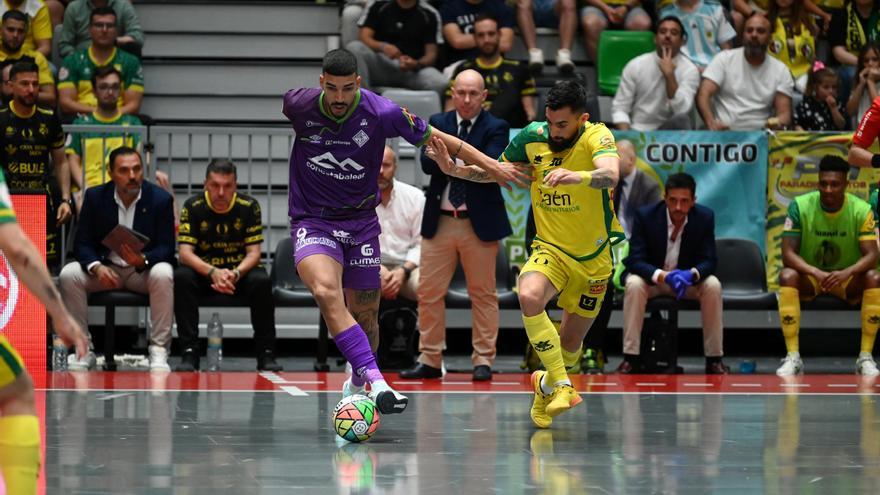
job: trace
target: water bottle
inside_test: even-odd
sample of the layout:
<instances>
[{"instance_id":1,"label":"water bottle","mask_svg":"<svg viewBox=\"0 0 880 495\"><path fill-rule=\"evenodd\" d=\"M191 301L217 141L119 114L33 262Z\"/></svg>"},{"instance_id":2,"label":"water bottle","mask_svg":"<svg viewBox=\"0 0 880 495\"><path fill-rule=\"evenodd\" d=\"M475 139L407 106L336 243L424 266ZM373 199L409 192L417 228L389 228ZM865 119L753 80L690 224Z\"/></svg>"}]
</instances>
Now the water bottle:
<instances>
[{"instance_id":1,"label":"water bottle","mask_svg":"<svg viewBox=\"0 0 880 495\"><path fill-rule=\"evenodd\" d=\"M756 361L752 360L743 360L740 364L740 374L751 374L756 372Z\"/></svg>"},{"instance_id":2,"label":"water bottle","mask_svg":"<svg viewBox=\"0 0 880 495\"><path fill-rule=\"evenodd\" d=\"M53 339L52 364L52 371L67 371L68 355L68 349L62 340L56 336Z\"/></svg>"},{"instance_id":3,"label":"water bottle","mask_svg":"<svg viewBox=\"0 0 880 495\"><path fill-rule=\"evenodd\" d=\"M210 321L207 328L207 371L219 371L221 367L222 355L222 345L223 327L219 317L219 313L215 312Z\"/></svg>"}]
</instances>

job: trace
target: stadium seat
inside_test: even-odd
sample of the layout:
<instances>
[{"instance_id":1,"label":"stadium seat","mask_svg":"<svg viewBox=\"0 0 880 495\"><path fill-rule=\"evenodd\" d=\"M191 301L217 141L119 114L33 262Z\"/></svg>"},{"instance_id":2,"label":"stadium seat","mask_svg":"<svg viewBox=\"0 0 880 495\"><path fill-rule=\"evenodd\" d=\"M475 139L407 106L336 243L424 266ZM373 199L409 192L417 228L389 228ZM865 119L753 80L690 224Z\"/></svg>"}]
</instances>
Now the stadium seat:
<instances>
[{"instance_id":1,"label":"stadium seat","mask_svg":"<svg viewBox=\"0 0 880 495\"><path fill-rule=\"evenodd\" d=\"M496 260L496 284L499 308L504 309L519 309L518 298L516 294L512 289L513 285L513 280L506 251L502 244L499 248ZM469 309L471 305L470 297L467 292L467 287L465 275L459 262L446 295L446 309Z\"/></svg>"},{"instance_id":2,"label":"stadium seat","mask_svg":"<svg viewBox=\"0 0 880 495\"><path fill-rule=\"evenodd\" d=\"M104 369L107 371L116 371L117 367L114 356L115 346L115 309L117 306L126 307L149 307L149 299L147 295L137 293L125 290L113 290L109 291L98 292L89 294L88 299L89 306L101 306L105 307L105 335L104 350L105 360Z\"/></svg>"},{"instance_id":3,"label":"stadium seat","mask_svg":"<svg viewBox=\"0 0 880 495\"><path fill-rule=\"evenodd\" d=\"M629 61L637 56L655 49L654 33L649 31L635 31L609 30L605 29L601 34L598 49L598 83L601 93L607 95L614 95L619 84L622 71L624 67Z\"/></svg>"},{"instance_id":4,"label":"stadium seat","mask_svg":"<svg viewBox=\"0 0 880 495\"><path fill-rule=\"evenodd\" d=\"M766 273L766 262L757 244L747 239L723 238L716 240L716 248L718 263L716 274L722 285L724 305L724 309L741 310L769 310L776 308L776 299L775 294L767 292Z\"/></svg>"},{"instance_id":5,"label":"stadium seat","mask_svg":"<svg viewBox=\"0 0 880 495\"><path fill-rule=\"evenodd\" d=\"M393 101L402 107L427 121L431 115L442 111L440 100L438 94L433 91L419 91L396 88L389 88L382 93L383 96Z\"/></svg>"}]
</instances>

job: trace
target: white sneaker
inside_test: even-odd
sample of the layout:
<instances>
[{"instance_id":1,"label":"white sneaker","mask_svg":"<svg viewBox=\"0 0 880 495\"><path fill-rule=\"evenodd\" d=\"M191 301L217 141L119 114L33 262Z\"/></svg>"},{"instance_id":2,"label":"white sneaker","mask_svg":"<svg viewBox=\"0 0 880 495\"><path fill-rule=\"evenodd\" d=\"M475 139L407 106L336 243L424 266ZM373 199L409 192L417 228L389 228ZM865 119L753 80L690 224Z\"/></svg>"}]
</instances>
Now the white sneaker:
<instances>
[{"instance_id":1,"label":"white sneaker","mask_svg":"<svg viewBox=\"0 0 880 495\"><path fill-rule=\"evenodd\" d=\"M539 48L529 49L529 62L528 67L531 72L535 73L540 74L543 69L544 65L544 60L543 51Z\"/></svg>"},{"instance_id":2,"label":"white sneaker","mask_svg":"<svg viewBox=\"0 0 880 495\"><path fill-rule=\"evenodd\" d=\"M75 353L69 355L68 360L68 371L90 371L95 369L97 361L95 353L91 350L82 358L78 358Z\"/></svg>"},{"instance_id":3,"label":"white sneaker","mask_svg":"<svg viewBox=\"0 0 880 495\"><path fill-rule=\"evenodd\" d=\"M556 65L559 72L566 75L569 75L574 72L575 67L573 62L571 58L571 54L570 50L566 49L558 49L556 57Z\"/></svg>"},{"instance_id":4,"label":"white sneaker","mask_svg":"<svg viewBox=\"0 0 880 495\"><path fill-rule=\"evenodd\" d=\"M870 353L865 352L861 352L856 363L856 373L860 375L872 377L880 375L880 371L877 366L875 361Z\"/></svg>"},{"instance_id":5,"label":"white sneaker","mask_svg":"<svg viewBox=\"0 0 880 495\"><path fill-rule=\"evenodd\" d=\"M170 367L168 364L168 353L167 349L161 346L153 345L149 345L149 366L151 371L170 371Z\"/></svg>"},{"instance_id":6,"label":"white sneaker","mask_svg":"<svg viewBox=\"0 0 880 495\"><path fill-rule=\"evenodd\" d=\"M401 413L406 409L408 402L408 398L388 387L389 388L373 390L369 393L369 397L373 400L382 414L390 414Z\"/></svg>"},{"instance_id":7,"label":"white sneaker","mask_svg":"<svg viewBox=\"0 0 880 495\"><path fill-rule=\"evenodd\" d=\"M802 374L804 366L803 361L798 353L790 353L782 360L782 364L776 371L777 376L790 376Z\"/></svg>"}]
</instances>

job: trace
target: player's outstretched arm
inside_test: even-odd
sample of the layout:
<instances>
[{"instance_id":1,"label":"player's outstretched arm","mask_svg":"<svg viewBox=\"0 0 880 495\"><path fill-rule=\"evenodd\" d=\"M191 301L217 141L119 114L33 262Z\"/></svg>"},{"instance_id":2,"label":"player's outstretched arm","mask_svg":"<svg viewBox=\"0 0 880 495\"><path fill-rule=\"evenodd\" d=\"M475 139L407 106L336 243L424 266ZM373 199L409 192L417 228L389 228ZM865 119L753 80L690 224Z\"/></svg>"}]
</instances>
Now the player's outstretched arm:
<instances>
[{"instance_id":1,"label":"player's outstretched arm","mask_svg":"<svg viewBox=\"0 0 880 495\"><path fill-rule=\"evenodd\" d=\"M493 158L487 156L468 143L461 139L443 132L434 127L431 134L441 140L448 150L451 150L450 157L453 161L458 157L468 164L476 166L488 173L491 177L503 187L511 190L511 183L527 188L531 177L514 167L503 165Z\"/></svg>"},{"instance_id":2,"label":"player's outstretched arm","mask_svg":"<svg viewBox=\"0 0 880 495\"><path fill-rule=\"evenodd\" d=\"M870 151L856 144L852 144L848 154L848 161L852 166L861 167L871 167L873 155Z\"/></svg>"},{"instance_id":3,"label":"player's outstretched arm","mask_svg":"<svg viewBox=\"0 0 880 495\"><path fill-rule=\"evenodd\" d=\"M557 168L548 173L544 178L543 183L550 187L554 187L558 185L575 184L585 183L593 188L599 189L612 188L616 186L619 178L619 158L612 156L597 157L592 160L597 170L589 171L574 171L563 168Z\"/></svg>"},{"instance_id":4,"label":"player's outstretched arm","mask_svg":"<svg viewBox=\"0 0 880 495\"><path fill-rule=\"evenodd\" d=\"M491 176L488 172L474 165L458 165L449 155L448 149L442 140L436 136L432 136L427 145L425 151L426 155L437 163L440 168L445 174L465 180L481 183L495 182L495 178ZM524 180L530 181L530 164L498 162L502 169L513 169L513 173L523 176Z\"/></svg>"},{"instance_id":5,"label":"player's outstretched arm","mask_svg":"<svg viewBox=\"0 0 880 495\"><path fill-rule=\"evenodd\" d=\"M11 222L0 225L0 247L17 275L23 283L44 305L48 313L52 318L55 331L68 345L75 345L78 356L83 357L88 350L88 340L82 330L64 306L60 294L54 284L44 263L30 239L25 235L17 223Z\"/></svg>"}]
</instances>

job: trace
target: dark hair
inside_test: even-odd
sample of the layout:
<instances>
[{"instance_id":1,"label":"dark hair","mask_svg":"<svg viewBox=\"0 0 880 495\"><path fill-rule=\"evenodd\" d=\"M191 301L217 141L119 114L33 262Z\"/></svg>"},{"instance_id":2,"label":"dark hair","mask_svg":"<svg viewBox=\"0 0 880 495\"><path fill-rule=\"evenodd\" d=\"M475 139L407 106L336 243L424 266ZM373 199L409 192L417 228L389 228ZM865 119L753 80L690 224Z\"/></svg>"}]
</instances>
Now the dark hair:
<instances>
[{"instance_id":1,"label":"dark hair","mask_svg":"<svg viewBox=\"0 0 880 495\"><path fill-rule=\"evenodd\" d=\"M850 170L850 165L845 159L837 155L824 155L819 162L819 172L840 172L846 175Z\"/></svg>"},{"instance_id":2,"label":"dark hair","mask_svg":"<svg viewBox=\"0 0 880 495\"><path fill-rule=\"evenodd\" d=\"M655 34L659 28L662 23L667 22L673 22L678 25L683 39L687 41L688 34L681 20L677 16L671 15L667 15L659 20L656 25Z\"/></svg>"},{"instance_id":3,"label":"dark hair","mask_svg":"<svg viewBox=\"0 0 880 495\"><path fill-rule=\"evenodd\" d=\"M584 88L577 80L563 80L556 83L550 90L547 95L545 107L554 110L558 110L568 106L574 113L583 113L586 109L586 97Z\"/></svg>"},{"instance_id":4,"label":"dark hair","mask_svg":"<svg viewBox=\"0 0 880 495\"><path fill-rule=\"evenodd\" d=\"M498 19L494 16L488 13L479 13L473 21L473 25L477 25L475 24L486 20L492 20L496 25L496 29L500 27Z\"/></svg>"},{"instance_id":5,"label":"dark hair","mask_svg":"<svg viewBox=\"0 0 880 495\"><path fill-rule=\"evenodd\" d=\"M90 15L90 20L89 24L90 26L94 24L94 17L101 16L112 15L115 19L119 18L113 8L108 5L106 6L93 8Z\"/></svg>"},{"instance_id":6,"label":"dark hair","mask_svg":"<svg viewBox=\"0 0 880 495\"><path fill-rule=\"evenodd\" d=\"M30 60L22 60L13 64L9 75L9 81L14 80L17 74L22 73L39 73L39 68L36 63Z\"/></svg>"},{"instance_id":7,"label":"dark hair","mask_svg":"<svg viewBox=\"0 0 880 495\"><path fill-rule=\"evenodd\" d=\"M322 71L327 74L335 76L349 76L357 73L357 59L350 51L341 48L329 51L323 58Z\"/></svg>"},{"instance_id":8,"label":"dark hair","mask_svg":"<svg viewBox=\"0 0 880 495\"><path fill-rule=\"evenodd\" d=\"M795 0L790 7L790 15L784 21L790 25L790 30L795 34L803 33L805 29L814 35L818 34L818 30L816 25L813 20L813 15L806 10L804 0ZM780 17L779 8L776 1L771 1L766 16L770 23L772 30L776 23L777 19Z\"/></svg>"},{"instance_id":9,"label":"dark hair","mask_svg":"<svg viewBox=\"0 0 880 495\"><path fill-rule=\"evenodd\" d=\"M671 189L689 189L695 198L696 184L695 179L689 174L681 172L682 173L676 173L668 176L665 184L665 188L668 192Z\"/></svg>"},{"instance_id":10,"label":"dark hair","mask_svg":"<svg viewBox=\"0 0 880 495\"><path fill-rule=\"evenodd\" d=\"M865 58L869 52L874 51L880 58L880 45L875 41L869 41L863 45L859 51L857 59L856 78L865 67ZM854 84L858 81L856 80Z\"/></svg>"},{"instance_id":11,"label":"dark hair","mask_svg":"<svg viewBox=\"0 0 880 495\"><path fill-rule=\"evenodd\" d=\"M214 159L207 165L205 178L208 178L209 174L214 173L223 175L227 175L231 174L237 178L237 170L235 165L231 161L223 159Z\"/></svg>"},{"instance_id":12,"label":"dark hair","mask_svg":"<svg viewBox=\"0 0 880 495\"><path fill-rule=\"evenodd\" d=\"M106 66L100 67L94 70L91 77L91 81L93 90L96 88L98 79L102 79L107 76L111 74L116 74L119 78L121 83L122 79L122 73L112 65L108 65Z\"/></svg>"},{"instance_id":13,"label":"dark hair","mask_svg":"<svg viewBox=\"0 0 880 495\"><path fill-rule=\"evenodd\" d=\"M4 23L8 20L14 20L24 22L26 28L29 23L29 19L27 15L20 11L16 10L9 10L2 15L2 22Z\"/></svg>"},{"instance_id":14,"label":"dark hair","mask_svg":"<svg viewBox=\"0 0 880 495\"><path fill-rule=\"evenodd\" d=\"M839 84L840 80L838 74L831 68L826 67L816 70L810 69L808 76L804 94L806 96L814 97L816 87L823 79L834 78L835 84Z\"/></svg>"},{"instance_id":15,"label":"dark hair","mask_svg":"<svg viewBox=\"0 0 880 495\"><path fill-rule=\"evenodd\" d=\"M122 146L113 150L112 150L108 158L108 167L111 172L113 171L117 158L121 156L133 155L137 155L139 159L141 158L139 152L134 148L127 146Z\"/></svg>"}]
</instances>

